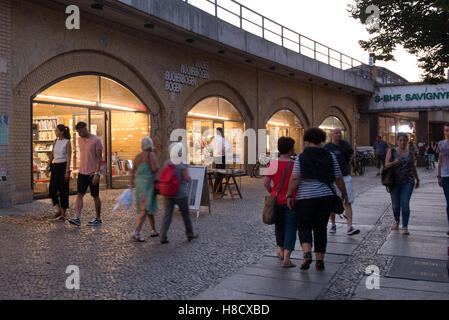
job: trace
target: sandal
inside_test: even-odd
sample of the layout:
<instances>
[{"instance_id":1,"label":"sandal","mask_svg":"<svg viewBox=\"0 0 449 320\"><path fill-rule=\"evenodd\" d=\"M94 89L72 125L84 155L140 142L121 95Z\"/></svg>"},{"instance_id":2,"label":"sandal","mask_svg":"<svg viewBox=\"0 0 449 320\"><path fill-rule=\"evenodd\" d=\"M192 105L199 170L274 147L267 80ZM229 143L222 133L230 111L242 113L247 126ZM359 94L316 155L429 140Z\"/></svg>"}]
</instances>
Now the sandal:
<instances>
[{"instance_id":1,"label":"sandal","mask_svg":"<svg viewBox=\"0 0 449 320\"><path fill-rule=\"evenodd\" d=\"M317 270L323 270L325 269L324 262L323 260L317 260L315 265Z\"/></svg>"},{"instance_id":2,"label":"sandal","mask_svg":"<svg viewBox=\"0 0 449 320\"><path fill-rule=\"evenodd\" d=\"M289 259L288 264L283 264L282 267L285 268L291 268L296 267L296 264L293 264Z\"/></svg>"},{"instance_id":3,"label":"sandal","mask_svg":"<svg viewBox=\"0 0 449 320\"><path fill-rule=\"evenodd\" d=\"M410 235L409 231L406 229L402 229L402 234L405 235Z\"/></svg>"},{"instance_id":4,"label":"sandal","mask_svg":"<svg viewBox=\"0 0 449 320\"><path fill-rule=\"evenodd\" d=\"M158 237L159 235L159 233L155 231L152 231L151 235L149 236L152 237Z\"/></svg>"},{"instance_id":5,"label":"sandal","mask_svg":"<svg viewBox=\"0 0 449 320\"><path fill-rule=\"evenodd\" d=\"M309 269L310 265L311 264L313 260L311 259L304 259L304 260L300 267L300 270L305 270Z\"/></svg>"},{"instance_id":6,"label":"sandal","mask_svg":"<svg viewBox=\"0 0 449 320\"><path fill-rule=\"evenodd\" d=\"M399 228L399 222L397 221L395 221L391 229L392 230L398 230Z\"/></svg>"},{"instance_id":7,"label":"sandal","mask_svg":"<svg viewBox=\"0 0 449 320\"><path fill-rule=\"evenodd\" d=\"M284 258L283 253L282 255L279 251L277 254L277 256L280 260L284 260Z\"/></svg>"}]
</instances>

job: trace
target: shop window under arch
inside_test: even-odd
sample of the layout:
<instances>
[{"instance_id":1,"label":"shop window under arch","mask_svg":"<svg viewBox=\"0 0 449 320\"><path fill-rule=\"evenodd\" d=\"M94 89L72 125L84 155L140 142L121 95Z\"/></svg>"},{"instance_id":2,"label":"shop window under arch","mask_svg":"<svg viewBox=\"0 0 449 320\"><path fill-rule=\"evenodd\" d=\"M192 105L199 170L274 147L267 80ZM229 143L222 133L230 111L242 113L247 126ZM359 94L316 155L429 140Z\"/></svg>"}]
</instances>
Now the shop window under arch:
<instances>
[{"instance_id":1,"label":"shop window under arch","mask_svg":"<svg viewBox=\"0 0 449 320\"><path fill-rule=\"evenodd\" d=\"M244 122L240 113L232 103L222 97L215 96L204 99L197 103L188 113L186 119L186 125L188 146L189 158L189 163L213 166L206 158L206 155L212 155L211 141L216 135L216 128L223 128L225 139L230 142L232 148L231 153L233 158L231 163L231 159L226 159L228 168L241 168L244 161L244 142L243 133L245 129ZM193 151L201 148L201 153Z\"/></svg>"},{"instance_id":2,"label":"shop window under arch","mask_svg":"<svg viewBox=\"0 0 449 320\"><path fill-rule=\"evenodd\" d=\"M297 153L301 153L303 149L303 142L304 130L303 126L301 122L294 113L289 110L285 109L277 112L269 119L266 125L267 137L267 153L271 152L269 151L277 152L277 142L280 137L284 136L293 138L295 141L295 150ZM272 138L271 131L274 133Z\"/></svg>"},{"instance_id":3,"label":"shop window under arch","mask_svg":"<svg viewBox=\"0 0 449 320\"><path fill-rule=\"evenodd\" d=\"M87 123L91 132L101 139L104 147L101 186L103 188L121 188L127 186L135 155L140 152L140 142L143 137L151 135L150 116L147 108L134 93L125 86L117 81L101 75L79 75L66 78L48 87L34 97L32 102L33 118L33 186L35 197L48 195L49 174L46 170L48 163L48 158L53 146L56 125L62 124L69 127L72 139L72 150L70 191L76 191L77 177L79 166L79 149L77 141L78 137L75 128L76 123L82 121Z\"/></svg>"},{"instance_id":4,"label":"shop window under arch","mask_svg":"<svg viewBox=\"0 0 449 320\"><path fill-rule=\"evenodd\" d=\"M329 116L331 117L328 117L323 121L319 127L321 129L325 131L326 135L326 143L330 142L331 140L331 134L333 130L337 128L341 129L342 133L342 139L348 140L347 139L347 130L341 120L334 116Z\"/></svg>"}]
</instances>

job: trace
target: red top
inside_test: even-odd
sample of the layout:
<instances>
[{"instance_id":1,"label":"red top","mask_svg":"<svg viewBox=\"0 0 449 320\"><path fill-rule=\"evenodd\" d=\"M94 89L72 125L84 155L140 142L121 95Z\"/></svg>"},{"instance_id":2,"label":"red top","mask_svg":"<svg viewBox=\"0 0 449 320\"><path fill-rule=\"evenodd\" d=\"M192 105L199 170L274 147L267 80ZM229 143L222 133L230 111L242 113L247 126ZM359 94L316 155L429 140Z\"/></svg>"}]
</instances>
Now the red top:
<instances>
[{"instance_id":1,"label":"red top","mask_svg":"<svg viewBox=\"0 0 449 320\"><path fill-rule=\"evenodd\" d=\"M283 176L288 166L289 161L271 160L268 166L265 176L271 178L274 184L272 188L271 196L275 196L281 182ZM289 181L293 170L294 165L294 161L292 161L288 172L285 178L282 186L277 197L277 204L287 204L287 200L286 198L288 190ZM270 172L270 166L275 163L273 162L277 162L278 167L276 172Z\"/></svg>"}]
</instances>

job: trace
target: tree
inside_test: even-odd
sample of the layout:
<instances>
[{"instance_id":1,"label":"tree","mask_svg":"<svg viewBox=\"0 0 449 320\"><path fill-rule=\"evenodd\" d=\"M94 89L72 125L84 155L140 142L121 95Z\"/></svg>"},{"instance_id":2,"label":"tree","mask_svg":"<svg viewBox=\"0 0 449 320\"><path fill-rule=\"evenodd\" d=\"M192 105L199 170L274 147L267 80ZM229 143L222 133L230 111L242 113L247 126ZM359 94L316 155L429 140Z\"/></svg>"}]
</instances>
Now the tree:
<instances>
[{"instance_id":1,"label":"tree","mask_svg":"<svg viewBox=\"0 0 449 320\"><path fill-rule=\"evenodd\" d=\"M373 37L367 41L358 41L362 48L376 54L376 59L386 61L395 61L393 53L397 45L401 45L410 53L418 57L418 65L425 71L421 77L426 83L438 83L446 80L445 70L449 68L449 0L420 0L412 1L390 0L355 0L354 4L348 6L352 17L366 24L366 29Z\"/></svg>"}]
</instances>

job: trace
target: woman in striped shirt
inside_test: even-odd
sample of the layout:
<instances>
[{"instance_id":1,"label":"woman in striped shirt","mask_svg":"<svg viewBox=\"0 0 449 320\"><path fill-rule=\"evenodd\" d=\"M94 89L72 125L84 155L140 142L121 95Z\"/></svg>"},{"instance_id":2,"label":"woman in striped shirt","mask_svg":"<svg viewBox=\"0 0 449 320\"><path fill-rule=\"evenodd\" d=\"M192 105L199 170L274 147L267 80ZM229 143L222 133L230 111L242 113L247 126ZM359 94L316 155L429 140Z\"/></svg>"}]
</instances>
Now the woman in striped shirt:
<instances>
[{"instance_id":1,"label":"woman in striped shirt","mask_svg":"<svg viewBox=\"0 0 449 320\"><path fill-rule=\"evenodd\" d=\"M299 237L304 255L304 260L301 266L301 270L307 270L312 262L312 241L314 242L316 258L316 266L317 270L324 270L324 256L327 244L327 226L333 204L333 197L336 192L333 183L336 183L341 192L343 200L346 204L348 200L346 190L341 171L336 158L334 154L325 150L322 146L326 139L326 135L324 131L318 128L309 128L304 135L304 140L307 146L302 154L296 159L291 177L287 194L287 204L290 209L295 208L298 218L298 223ZM296 197L296 204L293 199L293 195L298 186Z\"/></svg>"}]
</instances>

